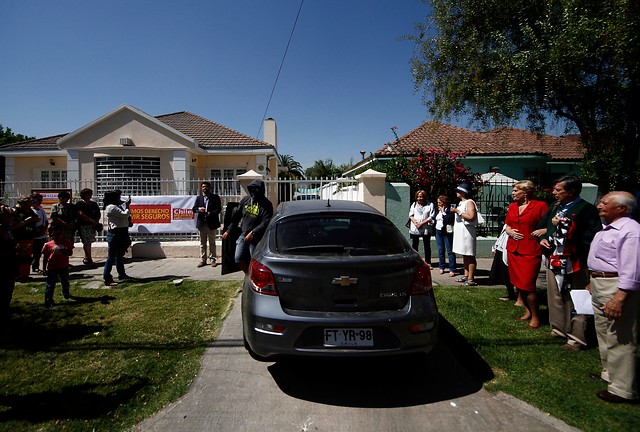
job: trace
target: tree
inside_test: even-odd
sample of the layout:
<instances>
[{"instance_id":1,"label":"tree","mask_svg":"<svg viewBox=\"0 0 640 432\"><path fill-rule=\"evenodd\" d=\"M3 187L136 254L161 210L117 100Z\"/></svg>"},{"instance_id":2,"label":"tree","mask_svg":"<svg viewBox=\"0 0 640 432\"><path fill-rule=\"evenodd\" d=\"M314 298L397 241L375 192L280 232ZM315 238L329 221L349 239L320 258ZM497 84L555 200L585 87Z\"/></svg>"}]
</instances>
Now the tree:
<instances>
[{"instance_id":1,"label":"tree","mask_svg":"<svg viewBox=\"0 0 640 432\"><path fill-rule=\"evenodd\" d=\"M280 168L284 168L286 169L278 172L278 178L283 179L300 179L304 177L301 164L294 159L291 155L282 154L278 156L278 163Z\"/></svg>"},{"instance_id":2,"label":"tree","mask_svg":"<svg viewBox=\"0 0 640 432\"><path fill-rule=\"evenodd\" d=\"M427 24L417 24L417 34L408 38L416 42L416 54L411 62L416 89L424 91L426 107L437 118L466 115L484 126L506 124L525 117L532 129L542 131L548 120L561 121L579 132L586 150L586 174L605 191L611 189L628 189L637 186L640 168L640 2L635 0L431 0L432 11Z\"/></svg>"},{"instance_id":3,"label":"tree","mask_svg":"<svg viewBox=\"0 0 640 432\"><path fill-rule=\"evenodd\" d=\"M335 177L340 176L343 170L343 166L336 166L331 158L323 161L321 160L316 160L312 167L306 169L305 174L307 178L331 178Z\"/></svg>"},{"instance_id":4,"label":"tree","mask_svg":"<svg viewBox=\"0 0 640 432\"><path fill-rule=\"evenodd\" d=\"M427 152L419 152L415 157L408 160L407 170L403 173L404 179L411 187L414 192L421 189L426 191L428 197L434 201L440 195L453 196L455 187L463 183L467 183L473 187L481 184L478 175L471 172L469 168L462 164L461 160L469 154L465 152L455 153L448 150L440 150L433 149Z\"/></svg>"},{"instance_id":5,"label":"tree","mask_svg":"<svg viewBox=\"0 0 640 432\"><path fill-rule=\"evenodd\" d=\"M278 179L283 180L294 180L303 179L304 177L301 164L294 159L291 155L279 154L278 159L279 168L278 173ZM286 201L293 198L294 185L290 182L280 182L278 186L279 201Z\"/></svg>"},{"instance_id":6,"label":"tree","mask_svg":"<svg viewBox=\"0 0 640 432\"><path fill-rule=\"evenodd\" d=\"M14 134L10 128L4 129L0 123L0 145L10 144L27 140L34 139L34 137L30 137L19 134Z\"/></svg>"}]
</instances>

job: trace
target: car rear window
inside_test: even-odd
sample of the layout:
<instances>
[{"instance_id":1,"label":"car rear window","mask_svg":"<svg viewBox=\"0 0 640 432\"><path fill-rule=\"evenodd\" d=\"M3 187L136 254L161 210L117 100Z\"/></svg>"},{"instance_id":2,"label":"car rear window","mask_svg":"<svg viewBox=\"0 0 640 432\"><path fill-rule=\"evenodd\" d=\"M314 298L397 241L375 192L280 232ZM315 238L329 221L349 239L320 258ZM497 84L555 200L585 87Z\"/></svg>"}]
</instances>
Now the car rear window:
<instances>
[{"instance_id":1,"label":"car rear window","mask_svg":"<svg viewBox=\"0 0 640 432\"><path fill-rule=\"evenodd\" d=\"M302 254L313 254L334 255L338 254L361 255L382 255L403 253L407 251L408 245L402 235L392 223L386 219L381 217L353 216L318 216L316 217L292 218L283 219L277 223L275 235L276 249L279 253Z\"/></svg>"}]
</instances>

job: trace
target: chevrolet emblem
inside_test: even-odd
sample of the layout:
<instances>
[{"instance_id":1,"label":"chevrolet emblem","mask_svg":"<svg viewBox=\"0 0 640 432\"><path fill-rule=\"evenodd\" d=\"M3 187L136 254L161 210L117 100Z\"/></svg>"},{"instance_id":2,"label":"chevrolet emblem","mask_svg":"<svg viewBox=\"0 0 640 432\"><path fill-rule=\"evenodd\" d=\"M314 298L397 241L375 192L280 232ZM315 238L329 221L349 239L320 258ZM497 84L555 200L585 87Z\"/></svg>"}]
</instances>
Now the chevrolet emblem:
<instances>
[{"instance_id":1,"label":"chevrolet emblem","mask_svg":"<svg viewBox=\"0 0 640 432\"><path fill-rule=\"evenodd\" d=\"M352 278L348 276L341 276L339 277L333 278L332 283L332 284L337 285L344 287L357 284L358 280L357 278Z\"/></svg>"}]
</instances>

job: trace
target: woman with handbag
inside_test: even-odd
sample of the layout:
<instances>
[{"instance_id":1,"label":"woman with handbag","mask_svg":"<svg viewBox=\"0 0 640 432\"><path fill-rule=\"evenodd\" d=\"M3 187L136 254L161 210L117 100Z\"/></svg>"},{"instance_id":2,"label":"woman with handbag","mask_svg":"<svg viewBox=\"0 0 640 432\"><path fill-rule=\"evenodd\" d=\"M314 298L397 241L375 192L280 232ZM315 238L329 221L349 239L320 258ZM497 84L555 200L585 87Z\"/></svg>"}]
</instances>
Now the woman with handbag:
<instances>
[{"instance_id":1,"label":"woman with handbag","mask_svg":"<svg viewBox=\"0 0 640 432\"><path fill-rule=\"evenodd\" d=\"M452 250L453 238L453 228L455 216L451 211L450 206L451 201L447 195L440 195L437 199L437 210L435 218L435 236L439 259L439 268L440 274L445 274L446 263L445 253L448 257L449 277L455 276L456 264L456 257Z\"/></svg>"},{"instance_id":2,"label":"woman with handbag","mask_svg":"<svg viewBox=\"0 0 640 432\"><path fill-rule=\"evenodd\" d=\"M453 246L453 252L463 256L464 275L458 279L456 281L468 286L476 286L478 285L474 278L477 265L476 254L476 235L477 237L476 225L478 221L478 212L475 202L471 199L472 193L471 187L467 184L462 184L456 188L456 196L461 200L457 207L452 206L451 210L455 215Z\"/></svg>"},{"instance_id":3,"label":"woman with handbag","mask_svg":"<svg viewBox=\"0 0 640 432\"><path fill-rule=\"evenodd\" d=\"M425 190L418 190L415 195L416 200L411 206L409 214L410 226L410 237L412 241L412 246L414 250L418 251L420 238L423 238L423 245L425 254L424 259L430 266L431 262L431 249L430 242L431 236L434 232L434 227L435 209L433 204L427 200L427 196Z\"/></svg>"}]
</instances>

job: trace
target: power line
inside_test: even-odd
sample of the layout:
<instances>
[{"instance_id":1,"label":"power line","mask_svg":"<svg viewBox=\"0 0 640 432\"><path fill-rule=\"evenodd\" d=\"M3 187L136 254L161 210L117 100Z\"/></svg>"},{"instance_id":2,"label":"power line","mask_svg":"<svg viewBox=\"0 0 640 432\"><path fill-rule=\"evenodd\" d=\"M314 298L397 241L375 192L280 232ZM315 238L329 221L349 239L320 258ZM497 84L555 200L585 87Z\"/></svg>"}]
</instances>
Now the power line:
<instances>
[{"instance_id":1,"label":"power line","mask_svg":"<svg viewBox=\"0 0 640 432\"><path fill-rule=\"evenodd\" d=\"M294 32L300 15L304 0L301 0L299 8L289 38L287 45L280 64L279 69L272 88L271 93L269 97L268 102L263 115L258 131L256 135L257 140L262 129L264 121L266 117L272 99L279 79L280 74L282 70L284 62L288 52L289 47L291 43Z\"/></svg>"}]
</instances>

